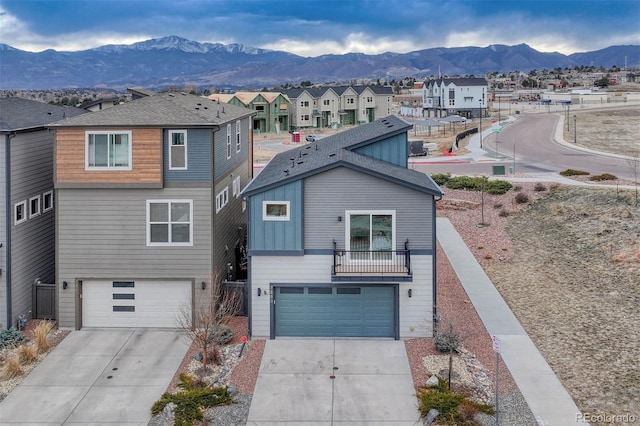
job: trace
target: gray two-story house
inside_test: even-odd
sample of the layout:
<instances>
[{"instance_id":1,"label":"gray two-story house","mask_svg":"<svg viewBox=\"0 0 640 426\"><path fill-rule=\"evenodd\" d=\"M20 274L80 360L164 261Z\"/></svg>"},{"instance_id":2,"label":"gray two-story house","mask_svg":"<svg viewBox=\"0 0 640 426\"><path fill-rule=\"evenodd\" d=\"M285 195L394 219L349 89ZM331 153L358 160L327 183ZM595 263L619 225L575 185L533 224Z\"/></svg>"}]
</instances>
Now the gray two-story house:
<instances>
[{"instance_id":1,"label":"gray two-story house","mask_svg":"<svg viewBox=\"0 0 640 426\"><path fill-rule=\"evenodd\" d=\"M7 329L17 325L18 317L28 319L36 314L36 301L33 297L35 282L53 283L55 276L55 237L53 177L54 136L46 127L51 122L86 113L81 109L56 106L19 98L0 98L0 214L0 326ZM52 313L52 309L47 309L48 314Z\"/></svg>"},{"instance_id":2,"label":"gray two-story house","mask_svg":"<svg viewBox=\"0 0 640 426\"><path fill-rule=\"evenodd\" d=\"M211 283L234 278L237 246L243 242L247 230L240 192L252 177L252 116L254 111L183 93L163 93L144 97L107 109L56 123L55 183L56 205L56 276L59 324L64 327L177 327L180 316L209 304Z\"/></svg>"},{"instance_id":3,"label":"gray two-story house","mask_svg":"<svg viewBox=\"0 0 640 426\"><path fill-rule=\"evenodd\" d=\"M382 337L403 338L432 336L435 311L435 223L436 201L443 195L441 190L427 174L408 169L407 152L408 132L413 126L395 115L372 122L281 153L274 157L242 192L247 199L250 306L250 327L253 337L312 336Z\"/></svg>"}]
</instances>

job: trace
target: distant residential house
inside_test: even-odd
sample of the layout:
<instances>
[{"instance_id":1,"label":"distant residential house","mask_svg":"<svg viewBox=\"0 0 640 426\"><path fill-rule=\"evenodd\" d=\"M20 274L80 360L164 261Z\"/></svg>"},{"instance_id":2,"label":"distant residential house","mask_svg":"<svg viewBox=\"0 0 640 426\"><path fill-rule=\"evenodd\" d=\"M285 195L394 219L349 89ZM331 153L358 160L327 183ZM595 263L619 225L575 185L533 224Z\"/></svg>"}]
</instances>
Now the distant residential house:
<instances>
[{"instance_id":1,"label":"distant residential house","mask_svg":"<svg viewBox=\"0 0 640 426\"><path fill-rule=\"evenodd\" d=\"M2 145L0 152L0 328L16 327L20 315L27 319L37 313L36 301L33 297L35 281L39 280L43 283L55 283L55 204L53 178L54 135L45 127L51 122L86 113L81 109L57 106L19 98L0 98L0 132ZM53 318L55 310L45 310L47 317Z\"/></svg>"},{"instance_id":2,"label":"distant residential house","mask_svg":"<svg viewBox=\"0 0 640 426\"><path fill-rule=\"evenodd\" d=\"M391 87L373 85L369 86L331 86L289 89L283 92L291 102L290 122L292 130L299 130L307 128L322 128L331 127L335 128L343 126L368 123L391 114L393 101L393 91Z\"/></svg>"},{"instance_id":3,"label":"distant residential house","mask_svg":"<svg viewBox=\"0 0 640 426\"><path fill-rule=\"evenodd\" d=\"M428 175L408 168L408 133L413 125L396 116L389 116L279 154L273 158L242 192L247 201L248 225L250 329L253 337L377 337L404 338L432 336L435 311L436 277L435 226L436 202L444 194Z\"/></svg>"},{"instance_id":4,"label":"distant residential house","mask_svg":"<svg viewBox=\"0 0 640 426\"><path fill-rule=\"evenodd\" d=\"M486 115L488 86L486 79L482 78L438 78L440 79L430 80L425 82L423 88L423 109L425 113L425 117L444 117L450 115L459 115L468 118L472 118Z\"/></svg>"},{"instance_id":5,"label":"distant residential house","mask_svg":"<svg viewBox=\"0 0 640 426\"><path fill-rule=\"evenodd\" d=\"M249 92L243 91L232 94L213 94L208 96L209 99L227 103L256 111L253 121L253 130L257 133L278 133L289 130L289 108L290 102L288 98L279 92Z\"/></svg>"},{"instance_id":6,"label":"distant residential house","mask_svg":"<svg viewBox=\"0 0 640 426\"><path fill-rule=\"evenodd\" d=\"M110 97L108 98L101 98L81 106L85 110L93 112L112 107L119 103L119 97Z\"/></svg>"},{"instance_id":7,"label":"distant residential house","mask_svg":"<svg viewBox=\"0 0 640 426\"><path fill-rule=\"evenodd\" d=\"M142 97L124 104L54 124L56 147L55 165L56 217L56 278L58 301L58 323L63 327L176 327L178 315L207 305L210 301L207 289L215 282L235 277L238 261L236 254L245 237L246 228L240 191L252 178L252 118L254 111L183 93L164 93Z\"/></svg>"}]
</instances>

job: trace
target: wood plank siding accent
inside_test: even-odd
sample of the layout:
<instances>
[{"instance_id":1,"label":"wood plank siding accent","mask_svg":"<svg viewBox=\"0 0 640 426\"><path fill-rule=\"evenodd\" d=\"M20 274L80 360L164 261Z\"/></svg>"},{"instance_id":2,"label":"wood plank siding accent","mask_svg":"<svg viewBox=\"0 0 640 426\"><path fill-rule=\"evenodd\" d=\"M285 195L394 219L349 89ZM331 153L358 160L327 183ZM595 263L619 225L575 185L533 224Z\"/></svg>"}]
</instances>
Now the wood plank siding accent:
<instances>
[{"instance_id":1,"label":"wood plank siding accent","mask_svg":"<svg viewBox=\"0 0 640 426\"><path fill-rule=\"evenodd\" d=\"M162 129L154 128L125 129L125 128L100 129L78 128L57 128L55 161L56 165L55 174L55 185L71 187L75 184L119 184L162 185ZM85 132L91 130L132 130L132 170L121 170L97 171L85 170Z\"/></svg>"}]
</instances>

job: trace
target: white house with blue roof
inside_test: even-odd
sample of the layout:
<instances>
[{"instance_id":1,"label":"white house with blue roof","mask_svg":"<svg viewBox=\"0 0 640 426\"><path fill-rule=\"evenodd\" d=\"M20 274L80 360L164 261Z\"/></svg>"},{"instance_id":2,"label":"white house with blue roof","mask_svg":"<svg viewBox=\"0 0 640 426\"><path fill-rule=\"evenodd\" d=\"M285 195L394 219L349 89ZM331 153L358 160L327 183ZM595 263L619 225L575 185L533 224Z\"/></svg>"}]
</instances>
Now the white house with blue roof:
<instances>
[{"instance_id":1,"label":"white house with blue roof","mask_svg":"<svg viewBox=\"0 0 640 426\"><path fill-rule=\"evenodd\" d=\"M444 194L430 177L407 167L408 132L413 125L396 116L390 116L276 155L244 190L248 215L249 294L250 328L253 337L388 337L399 339L432 336L436 291L435 224L436 202Z\"/></svg>"}]
</instances>

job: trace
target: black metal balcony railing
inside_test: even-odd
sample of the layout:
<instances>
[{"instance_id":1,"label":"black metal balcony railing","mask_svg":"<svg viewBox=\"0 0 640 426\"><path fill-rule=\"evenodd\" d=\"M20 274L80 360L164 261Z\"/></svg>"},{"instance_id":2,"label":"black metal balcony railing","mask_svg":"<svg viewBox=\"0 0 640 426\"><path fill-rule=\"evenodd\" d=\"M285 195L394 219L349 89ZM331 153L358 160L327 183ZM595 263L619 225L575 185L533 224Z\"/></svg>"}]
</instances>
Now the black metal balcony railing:
<instances>
[{"instance_id":1,"label":"black metal balcony railing","mask_svg":"<svg viewBox=\"0 0 640 426\"><path fill-rule=\"evenodd\" d=\"M406 248L403 250L342 250L334 248L333 253L333 258L332 275L337 276L378 277L409 276L412 274L411 268L410 250Z\"/></svg>"}]
</instances>

